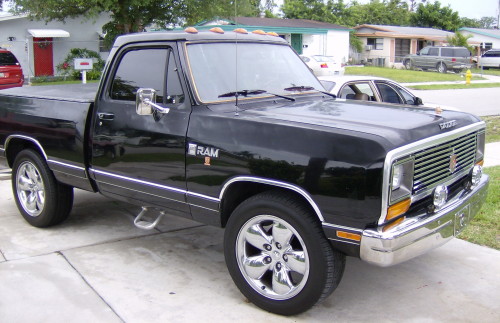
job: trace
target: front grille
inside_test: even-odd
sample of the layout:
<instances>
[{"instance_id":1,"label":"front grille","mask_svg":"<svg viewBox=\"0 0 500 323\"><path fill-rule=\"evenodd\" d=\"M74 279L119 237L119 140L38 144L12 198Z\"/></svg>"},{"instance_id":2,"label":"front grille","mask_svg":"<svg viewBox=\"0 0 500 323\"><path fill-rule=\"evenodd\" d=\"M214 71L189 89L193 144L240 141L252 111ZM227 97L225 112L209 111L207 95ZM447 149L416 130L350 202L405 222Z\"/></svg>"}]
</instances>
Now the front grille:
<instances>
[{"instance_id":1,"label":"front grille","mask_svg":"<svg viewBox=\"0 0 500 323\"><path fill-rule=\"evenodd\" d=\"M474 165L476 149L476 132L468 135L458 138L449 142L426 149L415 154L414 177L412 193L417 194L423 191L432 189L438 185L449 181L464 171L469 169ZM456 166L453 172L450 171L450 163L452 155L456 155Z\"/></svg>"}]
</instances>

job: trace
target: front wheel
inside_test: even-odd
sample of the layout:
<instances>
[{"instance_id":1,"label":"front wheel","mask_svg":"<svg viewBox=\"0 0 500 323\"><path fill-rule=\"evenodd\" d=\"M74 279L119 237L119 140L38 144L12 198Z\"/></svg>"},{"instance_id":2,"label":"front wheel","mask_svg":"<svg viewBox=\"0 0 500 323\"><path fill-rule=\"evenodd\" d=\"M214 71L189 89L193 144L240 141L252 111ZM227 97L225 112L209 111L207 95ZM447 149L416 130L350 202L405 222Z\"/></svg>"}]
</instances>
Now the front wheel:
<instances>
[{"instance_id":1,"label":"front wheel","mask_svg":"<svg viewBox=\"0 0 500 323\"><path fill-rule=\"evenodd\" d=\"M268 311L283 315L294 315L305 311L331 294L341 280L345 264L345 256L332 248L325 236L320 224L312 213L292 196L276 192L265 192L246 200L234 211L229 220L225 231L224 244L225 257L229 272L238 288L252 303Z\"/></svg>"},{"instance_id":2,"label":"front wheel","mask_svg":"<svg viewBox=\"0 0 500 323\"><path fill-rule=\"evenodd\" d=\"M17 206L24 219L32 225L36 227L48 227L59 223L65 220L68 216L71 210L73 202L73 188L69 186L57 182L53 174L45 162L38 153L32 150L24 150L19 153L16 158L13 166L12 177L12 186L13 192Z\"/></svg>"},{"instance_id":3,"label":"front wheel","mask_svg":"<svg viewBox=\"0 0 500 323\"><path fill-rule=\"evenodd\" d=\"M441 62L437 64L436 68L439 73L446 73L447 71L447 67L445 63Z\"/></svg>"}]
</instances>

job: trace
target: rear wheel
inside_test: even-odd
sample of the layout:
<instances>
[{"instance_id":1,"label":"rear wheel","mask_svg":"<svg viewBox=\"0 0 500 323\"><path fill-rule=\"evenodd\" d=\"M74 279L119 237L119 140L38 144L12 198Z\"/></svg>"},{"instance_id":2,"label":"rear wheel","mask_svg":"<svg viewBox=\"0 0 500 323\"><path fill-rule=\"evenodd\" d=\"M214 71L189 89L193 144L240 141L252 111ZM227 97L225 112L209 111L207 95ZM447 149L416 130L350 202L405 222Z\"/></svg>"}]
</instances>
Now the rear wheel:
<instances>
[{"instance_id":1,"label":"rear wheel","mask_svg":"<svg viewBox=\"0 0 500 323\"><path fill-rule=\"evenodd\" d=\"M275 192L266 192L253 197L245 201L234 211L229 220L225 231L224 246L225 256L228 269L236 285L245 296L256 305L268 311L283 315L294 315L305 311L331 294L340 282L345 267L345 256L332 248L315 216L292 196Z\"/></svg>"},{"instance_id":2,"label":"rear wheel","mask_svg":"<svg viewBox=\"0 0 500 323\"><path fill-rule=\"evenodd\" d=\"M36 227L48 227L59 223L65 220L68 216L71 210L73 202L73 191L72 187L57 182L53 174L46 163L38 153L32 150L24 150L18 154L13 165L12 178L12 188L17 206L24 219L32 225Z\"/></svg>"},{"instance_id":3,"label":"rear wheel","mask_svg":"<svg viewBox=\"0 0 500 323\"><path fill-rule=\"evenodd\" d=\"M437 71L440 73L446 73L447 71L447 67L445 63L441 62L439 62L436 67Z\"/></svg>"},{"instance_id":4,"label":"rear wheel","mask_svg":"<svg viewBox=\"0 0 500 323\"><path fill-rule=\"evenodd\" d=\"M412 68L412 64L410 59L408 59L404 61L404 65L407 70L410 70Z\"/></svg>"}]
</instances>

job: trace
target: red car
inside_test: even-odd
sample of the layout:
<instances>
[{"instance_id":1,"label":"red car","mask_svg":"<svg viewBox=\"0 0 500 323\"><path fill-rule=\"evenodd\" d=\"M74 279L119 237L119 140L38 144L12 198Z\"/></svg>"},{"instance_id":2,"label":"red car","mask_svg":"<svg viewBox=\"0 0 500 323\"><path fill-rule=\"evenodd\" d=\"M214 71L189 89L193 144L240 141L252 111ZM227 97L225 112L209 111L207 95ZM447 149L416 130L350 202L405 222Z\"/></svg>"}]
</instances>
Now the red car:
<instances>
[{"instance_id":1,"label":"red car","mask_svg":"<svg viewBox=\"0 0 500 323\"><path fill-rule=\"evenodd\" d=\"M4 89L14 87L18 87L22 86L24 82L24 78L21 66L15 56L8 50L0 48L0 89Z\"/></svg>"}]
</instances>

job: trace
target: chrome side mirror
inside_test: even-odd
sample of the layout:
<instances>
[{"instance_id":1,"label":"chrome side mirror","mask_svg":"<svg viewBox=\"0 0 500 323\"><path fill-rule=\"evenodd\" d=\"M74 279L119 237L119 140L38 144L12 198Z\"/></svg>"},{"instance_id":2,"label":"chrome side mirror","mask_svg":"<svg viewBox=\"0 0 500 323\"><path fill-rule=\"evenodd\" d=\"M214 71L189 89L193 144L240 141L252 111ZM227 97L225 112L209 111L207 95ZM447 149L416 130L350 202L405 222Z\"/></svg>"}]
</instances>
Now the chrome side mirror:
<instances>
[{"instance_id":1,"label":"chrome side mirror","mask_svg":"<svg viewBox=\"0 0 500 323\"><path fill-rule=\"evenodd\" d=\"M164 114L169 113L170 109L169 108L165 108L155 103L156 101L156 90L151 88L141 88L137 90L136 99L136 113L139 115L152 115L155 108L159 112Z\"/></svg>"}]
</instances>

